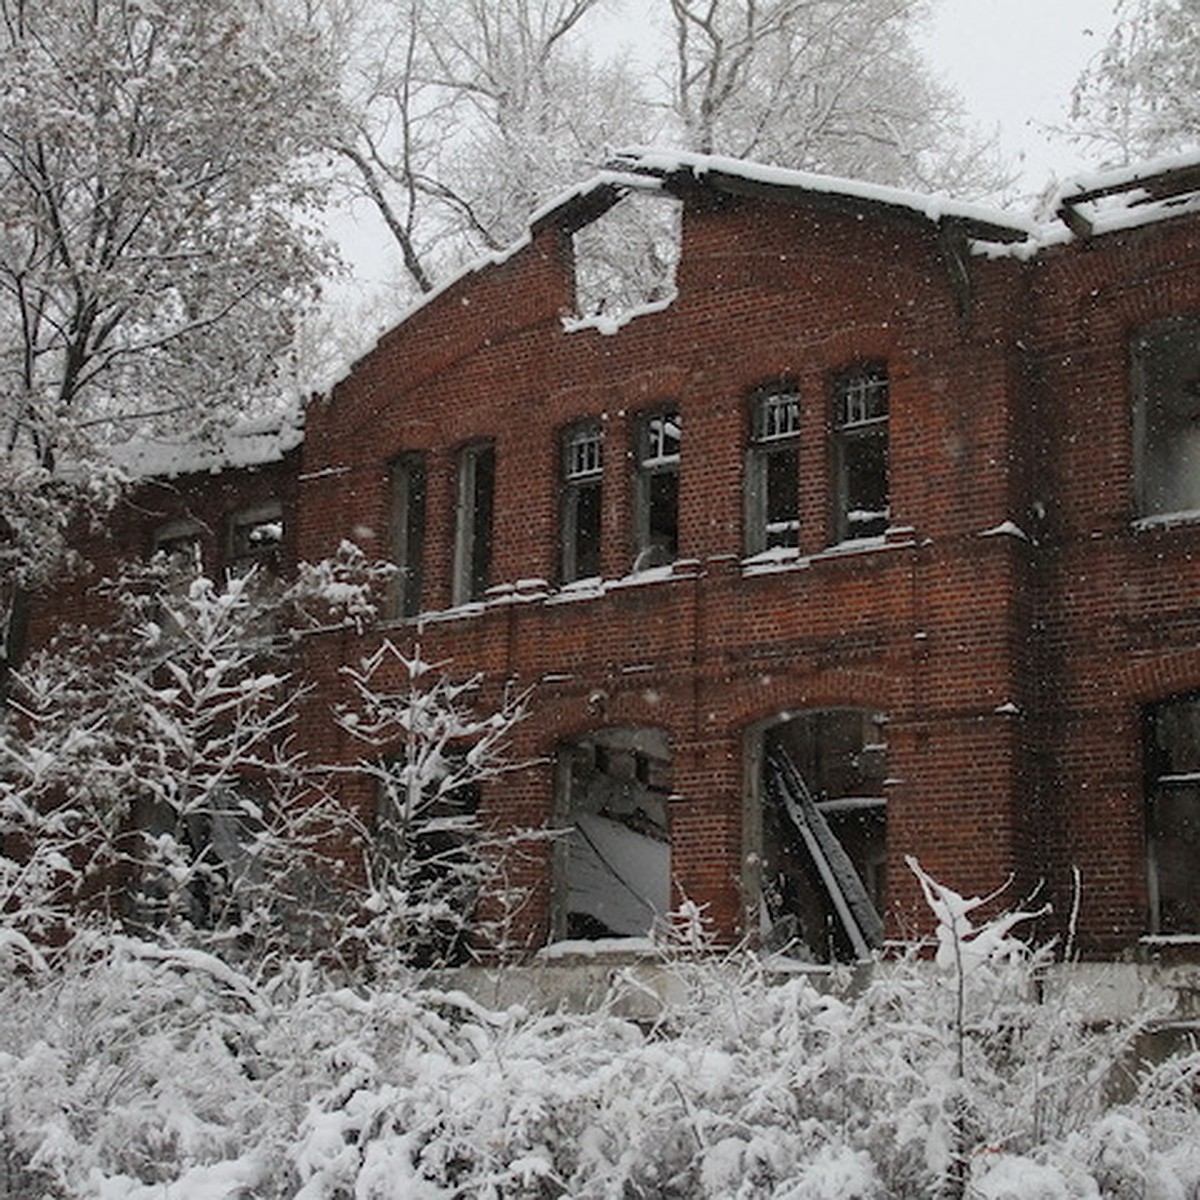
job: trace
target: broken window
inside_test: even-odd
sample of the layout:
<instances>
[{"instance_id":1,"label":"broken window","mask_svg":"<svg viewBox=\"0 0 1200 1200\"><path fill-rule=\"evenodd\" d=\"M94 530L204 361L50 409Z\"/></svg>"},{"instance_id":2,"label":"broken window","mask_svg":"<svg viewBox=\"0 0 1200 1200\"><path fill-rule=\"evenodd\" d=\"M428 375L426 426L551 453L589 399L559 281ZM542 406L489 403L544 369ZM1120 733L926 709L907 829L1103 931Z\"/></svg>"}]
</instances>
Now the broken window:
<instances>
[{"instance_id":1,"label":"broken window","mask_svg":"<svg viewBox=\"0 0 1200 1200\"><path fill-rule=\"evenodd\" d=\"M598 423L589 423L570 430L564 439L563 450L562 549L561 573L564 583L601 575L600 548L601 544L603 445L601 428Z\"/></svg>"},{"instance_id":2,"label":"broken window","mask_svg":"<svg viewBox=\"0 0 1200 1200\"><path fill-rule=\"evenodd\" d=\"M465 447L459 454L457 485L455 550L452 600L455 605L482 599L490 583L495 469L495 455L492 443L477 443Z\"/></svg>"},{"instance_id":3,"label":"broken window","mask_svg":"<svg viewBox=\"0 0 1200 1200\"><path fill-rule=\"evenodd\" d=\"M1200 511L1200 318L1164 322L1139 333L1133 343L1135 472L1138 513L1150 515Z\"/></svg>"},{"instance_id":4,"label":"broken window","mask_svg":"<svg viewBox=\"0 0 1200 1200\"><path fill-rule=\"evenodd\" d=\"M230 518L228 564L231 574L242 575L253 568L277 575L280 570L280 554L284 533L282 506L277 500L239 511Z\"/></svg>"},{"instance_id":5,"label":"broken window","mask_svg":"<svg viewBox=\"0 0 1200 1200\"><path fill-rule=\"evenodd\" d=\"M479 848L480 787L474 782L450 786L453 777L470 773L463 767L464 751L449 749L443 761L440 755L420 765L431 769L429 779L412 780L401 757L387 763L380 779L371 849L372 883L380 891L393 896L401 907L394 915L403 921L406 963L417 966L461 965L469 957L472 920L487 867Z\"/></svg>"},{"instance_id":6,"label":"broken window","mask_svg":"<svg viewBox=\"0 0 1200 1200\"><path fill-rule=\"evenodd\" d=\"M888 444L888 374L882 363L857 368L838 377L834 389L835 410L836 540L841 541L880 536L885 532L889 519Z\"/></svg>"},{"instance_id":7,"label":"broken window","mask_svg":"<svg viewBox=\"0 0 1200 1200\"><path fill-rule=\"evenodd\" d=\"M751 403L751 439L746 472L746 549L749 555L780 547L796 547L799 543L799 396L795 389L785 384L756 392Z\"/></svg>"},{"instance_id":8,"label":"broken window","mask_svg":"<svg viewBox=\"0 0 1200 1200\"><path fill-rule=\"evenodd\" d=\"M681 214L679 202L660 193L649 195L633 193L575 232L573 242L575 269L576 312L581 317L625 315L647 305L668 301L675 295L675 273L679 257Z\"/></svg>"},{"instance_id":9,"label":"broken window","mask_svg":"<svg viewBox=\"0 0 1200 1200\"><path fill-rule=\"evenodd\" d=\"M414 452L399 455L390 465L389 553L398 573L393 578L389 595L389 615L396 617L414 617L421 611L425 525L426 477L425 455Z\"/></svg>"},{"instance_id":10,"label":"broken window","mask_svg":"<svg viewBox=\"0 0 1200 1200\"><path fill-rule=\"evenodd\" d=\"M864 958L881 940L886 884L886 824L884 790L886 759L883 715L867 709L836 708L805 711L779 722L763 732L761 747L761 921L764 943L775 948L796 947L819 961Z\"/></svg>"},{"instance_id":11,"label":"broken window","mask_svg":"<svg viewBox=\"0 0 1200 1200\"><path fill-rule=\"evenodd\" d=\"M670 848L667 803L670 792L670 757L666 737L661 731L644 728L615 728L582 737L562 747L558 760L558 813L568 832L557 852L556 889L552 934L555 938L586 939L646 936L660 925L670 908Z\"/></svg>"},{"instance_id":12,"label":"broken window","mask_svg":"<svg viewBox=\"0 0 1200 1200\"><path fill-rule=\"evenodd\" d=\"M635 506L636 555L634 571L674 562L679 553L679 478L681 433L680 418L677 410L647 415L639 421L636 440L637 468Z\"/></svg>"},{"instance_id":13,"label":"broken window","mask_svg":"<svg viewBox=\"0 0 1200 1200\"><path fill-rule=\"evenodd\" d=\"M1147 877L1150 931L1159 934L1200 934L1200 695L1173 698L1150 707L1145 714L1144 735Z\"/></svg>"},{"instance_id":14,"label":"broken window","mask_svg":"<svg viewBox=\"0 0 1200 1200\"><path fill-rule=\"evenodd\" d=\"M172 580L183 579L189 580L203 573L202 530L198 523L188 518L170 522L156 530L153 542L153 553L155 557L161 556Z\"/></svg>"},{"instance_id":15,"label":"broken window","mask_svg":"<svg viewBox=\"0 0 1200 1200\"><path fill-rule=\"evenodd\" d=\"M223 789L182 809L143 794L134 799L131 818L141 845L134 855L136 866L129 893L128 918L136 925L152 929L179 922L197 929L235 929L250 912L255 902L254 893L262 890L264 875L254 848L261 825L261 810L253 798Z\"/></svg>"}]
</instances>

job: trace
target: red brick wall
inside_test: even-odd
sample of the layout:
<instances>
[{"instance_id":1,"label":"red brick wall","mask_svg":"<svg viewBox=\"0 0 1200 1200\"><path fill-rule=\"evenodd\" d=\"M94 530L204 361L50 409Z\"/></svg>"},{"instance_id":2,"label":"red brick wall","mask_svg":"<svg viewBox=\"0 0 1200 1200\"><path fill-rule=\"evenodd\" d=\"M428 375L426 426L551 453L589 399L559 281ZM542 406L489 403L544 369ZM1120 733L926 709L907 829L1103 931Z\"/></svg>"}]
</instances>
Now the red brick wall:
<instances>
[{"instance_id":1,"label":"red brick wall","mask_svg":"<svg viewBox=\"0 0 1200 1200\"><path fill-rule=\"evenodd\" d=\"M1042 572L1039 594L1041 694L1039 756L1044 766L1039 804L1046 816L1049 852L1044 867L1061 910L1071 904L1071 867L1082 875L1082 923L1090 946L1101 953L1126 949L1147 928L1139 712L1146 702L1200 687L1200 608L1200 527L1138 528L1134 503L1130 342L1135 330L1172 314L1200 314L1200 230L1195 220L1174 220L1045 254L1032 268L1031 397L1038 428L1039 497L1047 509L1039 556Z\"/></svg>"},{"instance_id":2,"label":"red brick wall","mask_svg":"<svg viewBox=\"0 0 1200 1200\"><path fill-rule=\"evenodd\" d=\"M435 611L449 605L456 449L472 439L495 439L497 468L494 581L549 580L550 596L397 628L392 637L421 640L425 654L486 673L494 694L510 679L537 689L516 750L547 763L563 738L607 725L650 724L669 732L673 757L672 870L683 893L706 904L727 936L741 929L745 754L750 729L790 709L837 705L881 708L889 714L891 857L913 852L956 887L988 891L1012 873L1030 874L1024 721L993 710L1009 701L1025 703L1028 628L1020 617L1030 547L1017 539L978 534L1028 511L1028 480L1013 446L1023 416L1012 298L1023 277L1015 264L973 261L975 317L964 327L932 226L749 202L687 210L678 298L663 312L637 317L614 334L563 330L560 319L571 294L568 259L550 227L512 260L456 283L389 335L309 419L300 510L299 553L313 558L351 532L385 550L386 462L401 450L425 450L429 464L426 600ZM635 415L664 401L679 405L683 424L680 554L674 577L568 601L557 595L558 435L575 420L600 418L605 432L603 564L606 579L624 577L632 562L632 432ZM831 378L849 364L885 360L890 374L892 514L897 531L888 546L832 555ZM741 566L747 394L780 374L796 381L801 392L801 561L777 573L745 574ZM544 825L553 814L553 769L547 764L490 789L488 804L513 824ZM902 870L892 870L896 912L912 910L916 893ZM530 911L534 927L545 928L545 891Z\"/></svg>"},{"instance_id":3,"label":"red brick wall","mask_svg":"<svg viewBox=\"0 0 1200 1200\"><path fill-rule=\"evenodd\" d=\"M388 461L402 451L425 451L428 467L424 619L390 626L387 635L465 673L483 672L492 703L508 684L534 688L531 717L518 728L513 754L532 765L486 790L486 813L518 828L553 823L554 752L565 739L612 725L652 725L668 733L672 752L672 867L680 892L704 904L727 937L742 932L744 853L753 846L755 814L746 804L747 750L762 723L806 707L858 706L888 714L889 930L899 935L928 925L902 857L911 853L948 885L982 895L1014 878L1013 903L1044 879L1060 917L1070 910L1073 865L1083 878L1078 944L1095 953L1126 951L1146 928L1138 712L1146 701L1200 685L1200 528L1137 529L1132 518L1129 333L1152 318L1200 310L1200 224L1193 217L1042 251L1033 259L972 257L970 313L964 317L932 223L745 200L686 207L678 298L662 311L637 317L612 334L562 327L573 296L569 241L550 222L509 259L465 275L383 338L326 400L310 406L302 461L227 486L285 489L295 555L317 560L349 536L373 554L387 554ZM891 530L884 545L832 552L831 378L860 360L885 360L890 377ZM742 567L747 394L784 374L800 388L801 558L774 572ZM680 560L669 577L618 585L632 564L633 428L638 413L668 402L682 413ZM559 435L582 418L604 424L603 594L569 597L557 590ZM450 613L456 451L478 438L493 438L497 457L493 582L519 589ZM348 759L357 749L324 718L345 685L339 669L370 646L340 630L304 640L301 671L317 684L306 723L314 758ZM547 928L550 891L543 845L512 868L532 892L521 935L535 945ZM182 482L186 505L215 513L229 503L223 476ZM112 543L136 544L149 524L134 510L113 525ZM1011 520L1027 536L988 532Z\"/></svg>"}]
</instances>

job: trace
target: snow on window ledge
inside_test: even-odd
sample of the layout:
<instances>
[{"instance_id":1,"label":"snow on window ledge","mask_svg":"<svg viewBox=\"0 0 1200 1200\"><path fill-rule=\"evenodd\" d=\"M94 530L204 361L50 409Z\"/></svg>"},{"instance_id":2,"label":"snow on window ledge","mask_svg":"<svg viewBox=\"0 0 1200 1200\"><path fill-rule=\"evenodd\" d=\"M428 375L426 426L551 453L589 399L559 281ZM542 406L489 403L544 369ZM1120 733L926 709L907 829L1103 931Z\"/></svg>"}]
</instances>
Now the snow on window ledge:
<instances>
[{"instance_id":1,"label":"snow on window ledge","mask_svg":"<svg viewBox=\"0 0 1200 1200\"><path fill-rule=\"evenodd\" d=\"M1133 521L1132 526L1135 531L1144 531L1173 528L1179 526L1200 524L1200 510L1184 510L1170 513L1151 514L1137 518Z\"/></svg>"},{"instance_id":2,"label":"snow on window ledge","mask_svg":"<svg viewBox=\"0 0 1200 1200\"><path fill-rule=\"evenodd\" d=\"M605 336L617 335L623 327L639 317L657 314L668 310L677 297L673 290L671 294L660 300L651 301L610 314L604 313L583 317L562 316L561 320L564 332L569 334L586 330L594 330Z\"/></svg>"},{"instance_id":3,"label":"snow on window ledge","mask_svg":"<svg viewBox=\"0 0 1200 1200\"><path fill-rule=\"evenodd\" d=\"M840 559L860 554L910 547L914 544L912 529L897 527L883 535L843 540L812 554L804 554L795 548L778 548L741 559L742 574L745 578L808 568L813 564L832 559Z\"/></svg>"},{"instance_id":4,"label":"snow on window ledge","mask_svg":"<svg viewBox=\"0 0 1200 1200\"><path fill-rule=\"evenodd\" d=\"M1008 536L1026 541L1030 540L1027 534L1010 518L993 527L982 531L977 536L982 537L989 537Z\"/></svg>"},{"instance_id":5,"label":"snow on window ledge","mask_svg":"<svg viewBox=\"0 0 1200 1200\"><path fill-rule=\"evenodd\" d=\"M635 957L662 957L663 946L650 937L614 937L564 940L550 944L536 951L535 958L540 961L554 961L586 959L605 959Z\"/></svg>"}]
</instances>

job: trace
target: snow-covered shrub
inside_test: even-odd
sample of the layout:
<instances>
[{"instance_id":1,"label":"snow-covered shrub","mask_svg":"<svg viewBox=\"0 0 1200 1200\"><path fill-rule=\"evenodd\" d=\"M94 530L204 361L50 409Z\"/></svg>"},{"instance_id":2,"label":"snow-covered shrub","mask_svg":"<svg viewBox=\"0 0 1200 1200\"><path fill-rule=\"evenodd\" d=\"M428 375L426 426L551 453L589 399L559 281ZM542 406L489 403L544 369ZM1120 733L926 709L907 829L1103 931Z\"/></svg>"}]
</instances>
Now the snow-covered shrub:
<instances>
[{"instance_id":1,"label":"snow-covered shrub","mask_svg":"<svg viewBox=\"0 0 1200 1200\"><path fill-rule=\"evenodd\" d=\"M495 711L477 712L480 676L455 681L445 664L431 664L422 658L419 647L408 655L386 638L359 666L344 668L355 698L335 714L339 725L363 746L363 755L352 771L371 780L376 796L375 820L363 833L369 911L361 933L367 955L377 959L381 948L404 946L407 962L436 966L463 960L471 933L481 934L492 945L501 944L509 908L503 901L521 902L502 885L508 854L521 839L509 832L498 834L484 826L478 812L479 784L520 766L509 759L508 744L513 728L526 714L526 694L507 695ZM490 928L483 929L476 903L486 885L493 909Z\"/></svg>"},{"instance_id":2,"label":"snow-covered shrub","mask_svg":"<svg viewBox=\"0 0 1200 1200\"><path fill-rule=\"evenodd\" d=\"M1026 970L1038 957L1018 953L1002 923L981 922L968 939L997 949L971 969L961 1023L957 974L913 955L863 978L786 976L744 950L721 959L684 955L670 960L686 993L650 1025L622 1019L608 1005L590 1014L490 1011L459 992L431 987L427 974L347 988L313 964L292 964L268 978L244 973L204 952L97 935L39 967L0 972L0 1172L12 1195L134 1199L379 1197L608 1200L611 1196L696 1200L876 1200L961 1194L982 1198L1189 1197L1200 1189L1200 1057L1192 1052L1146 1070L1128 1102L1108 1103L1100 1083L1125 1045L1122 1031L1096 1031L1067 1003L1042 1004ZM973 902L934 892L958 925ZM953 1171L956 1148L966 1169Z\"/></svg>"},{"instance_id":3,"label":"snow-covered shrub","mask_svg":"<svg viewBox=\"0 0 1200 1200\"><path fill-rule=\"evenodd\" d=\"M361 628L373 617L372 593L386 566L368 562L357 548L344 543L332 560L301 568L293 585L253 572L217 583L166 558L130 569L103 589L117 616L110 626L65 635L30 662L0 735L0 920L12 951L36 954L35 941L77 926L84 911L163 944L194 946L262 970L299 951L378 970L386 960L432 964L462 956L481 886L500 898L508 839L485 830L475 810L478 783L506 769L507 734L524 713L524 697L512 697L495 712L474 712L480 679L461 681L386 642L350 678L355 699L336 718L364 747L361 761L334 767L306 760L292 749L292 729L307 690L291 656L295 637L339 623ZM327 853L331 837L363 855L362 870ZM492 919L503 919L503 905L493 905Z\"/></svg>"}]
</instances>

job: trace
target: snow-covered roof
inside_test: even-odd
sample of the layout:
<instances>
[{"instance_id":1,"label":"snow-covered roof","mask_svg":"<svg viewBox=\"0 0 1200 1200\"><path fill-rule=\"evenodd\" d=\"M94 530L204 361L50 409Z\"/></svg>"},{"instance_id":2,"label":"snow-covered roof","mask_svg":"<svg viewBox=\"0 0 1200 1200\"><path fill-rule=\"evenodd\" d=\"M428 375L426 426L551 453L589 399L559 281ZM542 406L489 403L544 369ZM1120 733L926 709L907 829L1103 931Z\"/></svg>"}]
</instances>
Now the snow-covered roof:
<instances>
[{"instance_id":1,"label":"snow-covered roof","mask_svg":"<svg viewBox=\"0 0 1200 1200\"><path fill-rule=\"evenodd\" d=\"M1087 238L1200 210L1200 151L1073 177L1060 184L1047 207L1039 205L1039 213L1022 214L990 206L959 201L940 193L927 194L874 183L783 168L729 157L670 150L635 148L619 152L599 174L555 198L531 218L531 229L553 223L573 230L595 218L630 190L662 190L676 193L699 186L786 203L810 203L870 214L907 216L940 227L951 226L974 243L1028 255L1075 238Z\"/></svg>"},{"instance_id":2,"label":"snow-covered roof","mask_svg":"<svg viewBox=\"0 0 1200 1200\"><path fill-rule=\"evenodd\" d=\"M560 193L530 216L527 232L508 247L479 257L423 296L400 318L399 325L469 276L508 260L529 244L531 236L549 225L572 232L596 219L631 191L677 193L699 186L786 203L814 203L870 215L907 217L953 232L972 251L990 256L1029 258L1052 246L1200 210L1200 151L1130 167L1074 177L1063 182L1048 206L1039 203L1037 213L1018 213L991 206L956 200L942 193L928 194L896 187L790 169L723 156L653 148L633 148L617 152L604 169Z\"/></svg>"},{"instance_id":3,"label":"snow-covered roof","mask_svg":"<svg viewBox=\"0 0 1200 1200\"><path fill-rule=\"evenodd\" d=\"M1188 154L1156 159L1143 163L1075 177L1061 185L1052 201L1054 215L1078 237L1088 238L1200 210L1200 150Z\"/></svg>"},{"instance_id":4,"label":"snow-covered roof","mask_svg":"<svg viewBox=\"0 0 1200 1200\"><path fill-rule=\"evenodd\" d=\"M925 194L889 186L783 168L723 156L640 148L620 152L609 165L612 175L622 171L627 177L649 176L671 191L700 183L728 193L759 197L785 202L803 200L829 203L862 211L891 212L924 220L936 225L955 223L971 238L1006 243L1024 241L1037 235L1036 221L987 206L957 201L941 193Z\"/></svg>"},{"instance_id":5,"label":"snow-covered roof","mask_svg":"<svg viewBox=\"0 0 1200 1200\"><path fill-rule=\"evenodd\" d=\"M134 479L169 478L185 474L261 466L281 460L286 453L300 445L303 438L303 415L298 406L291 406L286 409L236 423L218 434L191 439L146 436L110 447L107 452L112 463Z\"/></svg>"}]
</instances>

